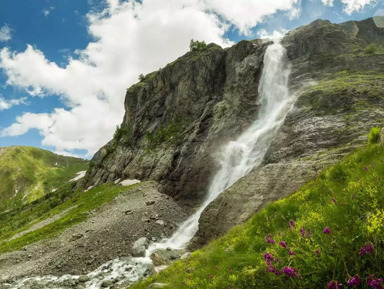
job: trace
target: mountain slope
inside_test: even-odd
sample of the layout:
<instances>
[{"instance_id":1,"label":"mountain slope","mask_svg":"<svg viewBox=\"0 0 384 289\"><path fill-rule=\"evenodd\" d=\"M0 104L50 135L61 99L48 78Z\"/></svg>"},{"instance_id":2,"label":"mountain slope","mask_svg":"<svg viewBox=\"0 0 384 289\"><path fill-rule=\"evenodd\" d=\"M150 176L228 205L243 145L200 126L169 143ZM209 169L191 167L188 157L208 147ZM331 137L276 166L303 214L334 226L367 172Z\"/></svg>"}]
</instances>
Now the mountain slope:
<instances>
[{"instance_id":1,"label":"mountain slope","mask_svg":"<svg viewBox=\"0 0 384 289\"><path fill-rule=\"evenodd\" d=\"M383 241L384 233L383 196L384 182L382 176L384 172L384 147L376 144L359 150L347 157L340 163L323 172L293 195L269 205L243 225L232 229L227 235L213 242L206 247L193 253L191 257L177 262L161 273L128 288L136 289L155 288L214 288L218 289L227 288L247 289L252 288L333 288L332 283L347 285L348 281L353 282L352 277L361 282L362 286L353 288L382 288L382 286L367 286L369 280L383 278L384 258L384 246Z\"/></svg>"},{"instance_id":2,"label":"mountain slope","mask_svg":"<svg viewBox=\"0 0 384 289\"><path fill-rule=\"evenodd\" d=\"M76 158L61 156L48 151L32 147L27 147L15 146L11 147L0 148L0 211L12 209L13 207L36 200L42 197L46 194L56 189L64 183L75 177L78 172L88 169L88 161Z\"/></svg>"}]
</instances>

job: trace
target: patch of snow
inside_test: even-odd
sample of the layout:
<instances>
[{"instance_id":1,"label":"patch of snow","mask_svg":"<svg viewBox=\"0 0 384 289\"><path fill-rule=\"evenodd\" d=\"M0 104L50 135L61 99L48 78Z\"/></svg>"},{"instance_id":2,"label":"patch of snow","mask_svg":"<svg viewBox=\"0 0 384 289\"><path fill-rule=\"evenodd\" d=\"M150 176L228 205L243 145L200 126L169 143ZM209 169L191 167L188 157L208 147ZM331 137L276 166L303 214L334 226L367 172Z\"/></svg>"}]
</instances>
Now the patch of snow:
<instances>
[{"instance_id":1,"label":"patch of snow","mask_svg":"<svg viewBox=\"0 0 384 289\"><path fill-rule=\"evenodd\" d=\"M86 171L81 171L79 172L78 172L76 177L70 180L71 181L76 181L84 177L86 173Z\"/></svg>"},{"instance_id":2,"label":"patch of snow","mask_svg":"<svg viewBox=\"0 0 384 289\"><path fill-rule=\"evenodd\" d=\"M129 186L139 183L141 183L141 181L136 179L131 180L127 179L128 180L125 180L121 182L120 181L120 185L125 186Z\"/></svg>"},{"instance_id":3,"label":"patch of snow","mask_svg":"<svg viewBox=\"0 0 384 289\"><path fill-rule=\"evenodd\" d=\"M84 191L86 192L92 189L94 186L91 186L89 187Z\"/></svg>"}]
</instances>

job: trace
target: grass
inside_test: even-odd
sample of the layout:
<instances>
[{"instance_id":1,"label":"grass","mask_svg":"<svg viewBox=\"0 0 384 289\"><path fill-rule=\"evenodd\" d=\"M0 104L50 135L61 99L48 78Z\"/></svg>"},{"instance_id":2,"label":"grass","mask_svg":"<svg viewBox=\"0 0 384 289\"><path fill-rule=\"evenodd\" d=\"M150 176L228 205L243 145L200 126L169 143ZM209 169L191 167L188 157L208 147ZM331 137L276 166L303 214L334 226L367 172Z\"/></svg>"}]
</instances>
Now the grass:
<instances>
[{"instance_id":1,"label":"grass","mask_svg":"<svg viewBox=\"0 0 384 289\"><path fill-rule=\"evenodd\" d=\"M76 176L77 172L88 169L88 161L80 159L57 155L51 152L32 147L10 147L2 148L0 155L0 181L2 185L0 187L0 212L9 209L15 208L26 203L29 203L43 197L50 192Z\"/></svg>"},{"instance_id":2,"label":"grass","mask_svg":"<svg viewBox=\"0 0 384 289\"><path fill-rule=\"evenodd\" d=\"M41 200L28 204L11 214L0 214L0 253L17 250L28 244L55 236L64 230L87 219L89 212L100 207L100 206L113 200L117 195L128 190L130 188L108 184L102 185L86 192L78 191L72 194L72 186L69 184L59 191L52 194ZM30 228L41 221L56 215L70 208L72 208L69 212L57 220L37 230L33 231L11 241L8 241L11 237Z\"/></svg>"},{"instance_id":3,"label":"grass","mask_svg":"<svg viewBox=\"0 0 384 289\"><path fill-rule=\"evenodd\" d=\"M372 106L370 102L376 101L384 97L382 88L384 84L384 74L373 71L358 72L346 71L341 71L321 80L316 84L308 88L305 93L309 96L305 100L304 106L305 105L320 114L326 112L337 113L337 109L341 107L346 108L350 105L354 106L349 108L355 110L359 108L364 108ZM360 98L363 96L367 100L353 100L354 95Z\"/></svg>"},{"instance_id":4,"label":"grass","mask_svg":"<svg viewBox=\"0 0 384 289\"><path fill-rule=\"evenodd\" d=\"M361 149L346 157L343 161L317 176L316 179L302 187L298 192L286 198L271 204L255 215L244 225L233 228L227 235L214 241L204 248L193 253L190 258L178 261L164 271L132 286L132 289L146 288L151 284L156 282L168 284L164 288L182 289L191 288L237 288L325 288L333 280L344 284L343 289L351 275L359 274L364 285L356 288L367 288L366 278L373 273L378 277L384 277L384 193L384 147L374 144ZM374 248L372 253L359 255L361 248L369 245ZM286 242L289 250L278 244L282 241ZM266 243L267 238L273 239L275 243ZM324 228L329 228L331 233L324 233ZM295 223L296 228L290 225L291 220ZM286 273L275 275L284 269ZM297 272L298 278L291 272ZM267 254L271 255L269 262ZM295 254L289 255L290 250Z\"/></svg>"}]
</instances>

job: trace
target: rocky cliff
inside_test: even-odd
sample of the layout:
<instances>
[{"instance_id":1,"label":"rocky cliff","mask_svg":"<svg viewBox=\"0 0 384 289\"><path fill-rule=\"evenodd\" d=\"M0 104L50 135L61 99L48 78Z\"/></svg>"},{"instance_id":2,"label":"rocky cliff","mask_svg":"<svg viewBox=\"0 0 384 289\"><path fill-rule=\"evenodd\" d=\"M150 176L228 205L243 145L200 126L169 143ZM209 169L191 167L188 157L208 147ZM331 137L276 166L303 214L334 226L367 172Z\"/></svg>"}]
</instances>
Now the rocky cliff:
<instances>
[{"instance_id":1,"label":"rocky cliff","mask_svg":"<svg viewBox=\"0 0 384 289\"><path fill-rule=\"evenodd\" d=\"M378 46L384 44L384 29L377 26L372 18L364 21L335 24L320 20L290 32L282 40L292 64L290 87L297 98L294 108L287 117L270 147L263 164L218 197L205 211L200 220L200 229L192 245L196 247L224 233L233 226L243 222L266 204L289 194L316 175L319 170L334 163L352 149L366 141L366 135L371 127L384 125L384 76L384 55ZM125 102L126 113L121 127L117 130L114 138L94 156L84 186L96 185L122 178L154 179L161 183L162 191L174 197L179 203L192 205L201 200L217 167L215 160L215 153L223 143L238 136L258 115L258 84L262 69L264 52L270 42L256 40L241 42L226 50L212 44L203 50L190 52L158 71L145 76L140 82L128 89Z\"/></svg>"},{"instance_id":2,"label":"rocky cliff","mask_svg":"<svg viewBox=\"0 0 384 289\"><path fill-rule=\"evenodd\" d=\"M114 138L95 155L91 163L91 168L88 172L86 186L97 185L118 179L134 178L142 180L152 179L161 183L163 191L183 204L193 204L204 196L209 182L216 169L214 158L214 153L221 144L236 136L253 121L257 114L258 83L261 74L263 57L267 44L260 40L241 42L229 49L225 50L211 43L203 51L192 51L160 70L146 76L142 81L128 89L125 100L126 113L121 128L117 130Z\"/></svg>"}]
</instances>

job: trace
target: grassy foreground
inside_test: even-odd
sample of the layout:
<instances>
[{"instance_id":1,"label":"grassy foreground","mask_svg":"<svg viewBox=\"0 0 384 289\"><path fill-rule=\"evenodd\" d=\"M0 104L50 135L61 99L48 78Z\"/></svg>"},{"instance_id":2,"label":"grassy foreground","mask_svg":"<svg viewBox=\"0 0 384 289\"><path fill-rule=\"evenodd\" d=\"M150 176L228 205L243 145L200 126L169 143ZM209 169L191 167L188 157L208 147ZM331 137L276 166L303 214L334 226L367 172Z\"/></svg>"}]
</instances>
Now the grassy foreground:
<instances>
[{"instance_id":1,"label":"grassy foreground","mask_svg":"<svg viewBox=\"0 0 384 289\"><path fill-rule=\"evenodd\" d=\"M211 243L206 247L193 253L190 258L178 261L164 271L130 287L135 289L144 288L155 282L168 284L164 288L180 289L185 288L245 288L370 288L384 288L381 284L384 271L384 147L374 144L359 150L347 157L343 161L317 176L315 180L302 187L298 192L286 198L269 205L263 210L255 215L245 224L232 229L227 235Z\"/></svg>"}]
</instances>

